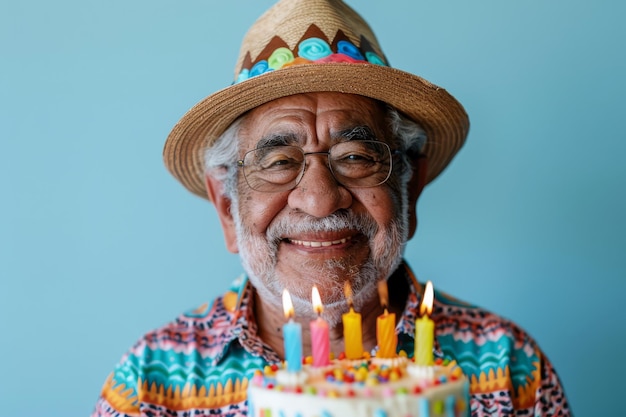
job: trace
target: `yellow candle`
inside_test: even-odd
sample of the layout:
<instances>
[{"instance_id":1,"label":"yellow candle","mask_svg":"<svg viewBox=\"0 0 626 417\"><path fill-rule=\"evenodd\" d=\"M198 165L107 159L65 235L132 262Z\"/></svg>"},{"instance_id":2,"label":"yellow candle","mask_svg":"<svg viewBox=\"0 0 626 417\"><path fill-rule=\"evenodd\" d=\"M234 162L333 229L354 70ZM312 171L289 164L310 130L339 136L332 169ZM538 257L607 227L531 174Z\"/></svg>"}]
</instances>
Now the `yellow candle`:
<instances>
[{"instance_id":1,"label":"yellow candle","mask_svg":"<svg viewBox=\"0 0 626 417\"><path fill-rule=\"evenodd\" d=\"M342 319L344 328L344 336L345 354L347 359L358 359L362 358L363 354L361 319L361 314L355 312L351 306L350 311L342 315Z\"/></svg>"},{"instance_id":2,"label":"yellow candle","mask_svg":"<svg viewBox=\"0 0 626 417\"><path fill-rule=\"evenodd\" d=\"M387 284L384 280L379 282L378 288L381 304L384 309L384 313L377 317L377 325L376 329L378 350L376 356L380 358L393 358L396 356L397 336L395 330L395 313L388 313L388 293Z\"/></svg>"},{"instance_id":3,"label":"yellow candle","mask_svg":"<svg viewBox=\"0 0 626 417\"><path fill-rule=\"evenodd\" d=\"M434 297L432 283L428 280L426 287L423 300L420 306L420 313L422 317L416 320L415 327L415 350L414 357L416 365L428 366L432 366L434 362L433 355L434 331L434 323L429 316L431 314Z\"/></svg>"},{"instance_id":4,"label":"yellow candle","mask_svg":"<svg viewBox=\"0 0 626 417\"><path fill-rule=\"evenodd\" d=\"M344 283L344 293L347 300L350 311L342 315L343 328L344 334L344 350L347 359L360 359L363 355L361 316L360 314L354 311L352 301L352 290L349 282Z\"/></svg>"}]
</instances>

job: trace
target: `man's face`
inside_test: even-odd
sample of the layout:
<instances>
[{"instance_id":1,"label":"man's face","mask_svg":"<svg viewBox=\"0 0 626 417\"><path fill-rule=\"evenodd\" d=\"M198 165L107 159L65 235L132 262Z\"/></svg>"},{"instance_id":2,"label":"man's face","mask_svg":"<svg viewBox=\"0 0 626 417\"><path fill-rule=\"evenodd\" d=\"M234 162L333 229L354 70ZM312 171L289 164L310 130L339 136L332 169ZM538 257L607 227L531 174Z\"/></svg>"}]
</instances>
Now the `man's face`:
<instances>
[{"instance_id":1,"label":"man's face","mask_svg":"<svg viewBox=\"0 0 626 417\"><path fill-rule=\"evenodd\" d=\"M341 311L345 308L344 285L347 281L351 286L356 308L376 296L376 282L387 278L399 263L407 236L407 218L402 200L407 198L400 190L393 173L388 182L377 187L348 189L338 184L329 169L326 155L311 155L306 157L306 172L294 190L272 193L255 191L248 186L240 172L238 187L239 196L233 205L238 247L244 266L260 296L278 304L284 287L290 291L298 315L312 315L311 290L313 285L318 285L329 321L339 320ZM341 139L340 131L371 132L376 139L386 142L394 149L388 138L384 120L385 112L381 104L365 97L335 93L318 93L286 97L256 108L247 115L240 129L239 156L256 147L259 142L271 138L287 138L289 144L300 146L306 152L326 151Z\"/></svg>"}]
</instances>

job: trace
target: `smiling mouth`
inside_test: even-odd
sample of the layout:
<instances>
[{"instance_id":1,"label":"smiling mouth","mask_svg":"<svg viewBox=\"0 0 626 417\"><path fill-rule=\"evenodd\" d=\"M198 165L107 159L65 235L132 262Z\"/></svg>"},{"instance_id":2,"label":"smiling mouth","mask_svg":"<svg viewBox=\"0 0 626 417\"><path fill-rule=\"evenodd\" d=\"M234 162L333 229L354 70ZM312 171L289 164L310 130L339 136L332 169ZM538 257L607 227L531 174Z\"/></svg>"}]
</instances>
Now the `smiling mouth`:
<instances>
[{"instance_id":1,"label":"smiling mouth","mask_svg":"<svg viewBox=\"0 0 626 417\"><path fill-rule=\"evenodd\" d=\"M309 247L331 247L331 246L344 244L350 239L346 238L330 241L308 241L289 239L289 242L293 244L298 246Z\"/></svg>"}]
</instances>

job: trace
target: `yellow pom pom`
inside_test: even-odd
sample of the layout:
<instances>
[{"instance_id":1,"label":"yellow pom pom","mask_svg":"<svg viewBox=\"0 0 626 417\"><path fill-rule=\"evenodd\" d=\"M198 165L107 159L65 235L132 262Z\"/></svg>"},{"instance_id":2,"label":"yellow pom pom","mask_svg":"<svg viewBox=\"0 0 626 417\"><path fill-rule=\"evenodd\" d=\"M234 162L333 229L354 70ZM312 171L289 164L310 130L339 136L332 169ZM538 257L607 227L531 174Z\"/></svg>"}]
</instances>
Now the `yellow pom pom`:
<instances>
[{"instance_id":1,"label":"yellow pom pom","mask_svg":"<svg viewBox=\"0 0 626 417\"><path fill-rule=\"evenodd\" d=\"M344 377L343 372L339 369L335 369L333 374L336 381L343 381Z\"/></svg>"},{"instance_id":2,"label":"yellow pom pom","mask_svg":"<svg viewBox=\"0 0 626 417\"><path fill-rule=\"evenodd\" d=\"M369 377L365 382L365 385L369 387L377 386L379 383L377 378L373 377Z\"/></svg>"},{"instance_id":3,"label":"yellow pom pom","mask_svg":"<svg viewBox=\"0 0 626 417\"><path fill-rule=\"evenodd\" d=\"M364 382L367 377L367 372L364 368L360 368L355 372L354 377L355 381L360 382Z\"/></svg>"}]
</instances>

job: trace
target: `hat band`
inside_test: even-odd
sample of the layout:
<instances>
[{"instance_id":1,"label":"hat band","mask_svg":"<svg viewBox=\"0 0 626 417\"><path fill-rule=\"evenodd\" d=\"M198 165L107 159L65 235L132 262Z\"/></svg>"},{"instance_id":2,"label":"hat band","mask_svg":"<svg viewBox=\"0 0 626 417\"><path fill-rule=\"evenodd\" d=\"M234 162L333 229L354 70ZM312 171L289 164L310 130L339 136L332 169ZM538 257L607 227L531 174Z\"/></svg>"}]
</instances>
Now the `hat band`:
<instances>
[{"instance_id":1,"label":"hat band","mask_svg":"<svg viewBox=\"0 0 626 417\"><path fill-rule=\"evenodd\" d=\"M369 63L384 66L389 66L386 61L370 47L371 43L361 36L361 49L346 38L341 31L338 31L334 42L329 42L317 36L308 37L301 40L296 46L294 50L289 49L284 41L278 37L274 37L266 49L267 53L262 53L257 61L252 63L248 56L233 85L253 77L269 72L295 65L309 64L340 63L352 63L356 64ZM320 33L319 29L312 25L307 32L314 31ZM282 45L274 48L268 49L271 45Z\"/></svg>"}]
</instances>

